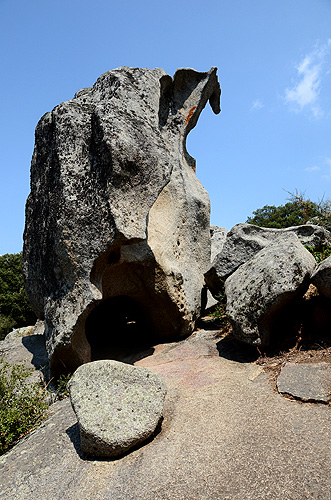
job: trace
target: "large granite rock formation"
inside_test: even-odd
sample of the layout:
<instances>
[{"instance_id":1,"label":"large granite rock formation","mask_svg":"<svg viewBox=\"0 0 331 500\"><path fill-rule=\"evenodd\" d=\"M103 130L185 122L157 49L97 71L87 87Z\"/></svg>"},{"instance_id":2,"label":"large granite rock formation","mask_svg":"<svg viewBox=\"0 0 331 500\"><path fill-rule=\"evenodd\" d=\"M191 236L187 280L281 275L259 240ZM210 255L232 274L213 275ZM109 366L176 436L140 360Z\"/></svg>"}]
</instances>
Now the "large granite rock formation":
<instances>
[{"instance_id":1,"label":"large granite rock formation","mask_svg":"<svg viewBox=\"0 0 331 500\"><path fill-rule=\"evenodd\" d=\"M48 359L45 344L45 339L43 335L44 328L42 322L37 321L36 325L18 328L7 334L4 340L0 342L0 360L10 364L12 366L19 364L22 365L32 373L26 381L29 384L41 383L44 384L47 373Z\"/></svg>"},{"instance_id":2,"label":"large granite rock formation","mask_svg":"<svg viewBox=\"0 0 331 500\"><path fill-rule=\"evenodd\" d=\"M223 290L224 281L241 265L251 259L255 254L268 245L279 236L284 234L293 233L297 235L302 245L312 247L317 249L326 245L331 247L331 233L323 227L310 224L290 227L283 229L278 229L261 227L245 223L241 223L236 225L227 233L225 241L220 251L215 257L209 269L205 274L205 278L208 288L215 297Z\"/></svg>"},{"instance_id":3,"label":"large granite rock formation","mask_svg":"<svg viewBox=\"0 0 331 500\"><path fill-rule=\"evenodd\" d=\"M218 226L212 225L210 226L211 242L211 262L213 261L216 256L216 255L220 254L226 241L227 235L230 232L226 229Z\"/></svg>"},{"instance_id":4,"label":"large granite rock formation","mask_svg":"<svg viewBox=\"0 0 331 500\"><path fill-rule=\"evenodd\" d=\"M64 102L42 117L36 128L35 145L31 168L31 192L27 201L24 240L24 277L29 298L39 318L44 319L47 349L53 374L73 370L81 364L91 360L91 345L96 342L102 344L125 336L127 327L140 324L155 336L162 338L180 337L191 333L200 310L203 275L210 264L209 196L195 176L195 161L186 150L186 138L208 100L215 114L220 112L220 88L214 68L203 74L190 69L179 69L172 78L161 69L144 69L123 67L103 74L92 87L79 91L71 101Z\"/></svg>"}]
</instances>

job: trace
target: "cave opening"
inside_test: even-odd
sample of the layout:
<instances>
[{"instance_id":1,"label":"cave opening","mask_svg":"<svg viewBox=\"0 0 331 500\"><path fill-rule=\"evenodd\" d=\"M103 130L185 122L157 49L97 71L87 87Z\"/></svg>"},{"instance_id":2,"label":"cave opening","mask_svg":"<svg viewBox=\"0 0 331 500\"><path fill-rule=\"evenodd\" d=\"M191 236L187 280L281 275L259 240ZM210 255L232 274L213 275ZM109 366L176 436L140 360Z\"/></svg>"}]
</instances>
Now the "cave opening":
<instances>
[{"instance_id":1,"label":"cave opening","mask_svg":"<svg viewBox=\"0 0 331 500\"><path fill-rule=\"evenodd\" d=\"M91 312L86 320L85 327L85 334L91 348L91 361L106 359L112 359L128 363L132 363L153 353L152 340L152 335L147 321L138 303L133 298L123 295L105 299L98 304Z\"/></svg>"}]
</instances>

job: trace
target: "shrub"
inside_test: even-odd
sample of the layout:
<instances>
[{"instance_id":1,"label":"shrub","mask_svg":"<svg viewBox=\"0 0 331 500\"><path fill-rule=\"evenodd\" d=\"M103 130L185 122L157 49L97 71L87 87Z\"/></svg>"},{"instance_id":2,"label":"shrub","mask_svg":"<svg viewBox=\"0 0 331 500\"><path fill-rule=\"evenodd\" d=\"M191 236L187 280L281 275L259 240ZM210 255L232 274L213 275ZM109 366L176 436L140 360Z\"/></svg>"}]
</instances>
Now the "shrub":
<instances>
[{"instance_id":1,"label":"shrub","mask_svg":"<svg viewBox=\"0 0 331 500\"><path fill-rule=\"evenodd\" d=\"M255 225L262 227L277 228L278 229L310 223L330 228L331 224L331 200L322 200L318 202L314 202L307 198L303 194L296 191L295 195L290 193L289 202L284 205L276 206L267 205L254 211L252 216L247 218L246 222Z\"/></svg>"},{"instance_id":2,"label":"shrub","mask_svg":"<svg viewBox=\"0 0 331 500\"><path fill-rule=\"evenodd\" d=\"M34 324L36 321L36 317L30 306L24 286L22 271L22 253L17 254L7 254L0 256L0 341L14 328L17 328Z\"/></svg>"},{"instance_id":3,"label":"shrub","mask_svg":"<svg viewBox=\"0 0 331 500\"><path fill-rule=\"evenodd\" d=\"M33 370L28 369L22 365L17 364L12 366L8 363L0 359L0 456L4 453L11 447L21 438L27 434L42 421L45 415L48 405L46 401L46 391L40 384L27 382L27 379Z\"/></svg>"},{"instance_id":4,"label":"shrub","mask_svg":"<svg viewBox=\"0 0 331 500\"><path fill-rule=\"evenodd\" d=\"M317 249L313 247L305 246L305 247L315 258L318 264L327 258L331 255L331 248L326 245L323 246Z\"/></svg>"}]
</instances>

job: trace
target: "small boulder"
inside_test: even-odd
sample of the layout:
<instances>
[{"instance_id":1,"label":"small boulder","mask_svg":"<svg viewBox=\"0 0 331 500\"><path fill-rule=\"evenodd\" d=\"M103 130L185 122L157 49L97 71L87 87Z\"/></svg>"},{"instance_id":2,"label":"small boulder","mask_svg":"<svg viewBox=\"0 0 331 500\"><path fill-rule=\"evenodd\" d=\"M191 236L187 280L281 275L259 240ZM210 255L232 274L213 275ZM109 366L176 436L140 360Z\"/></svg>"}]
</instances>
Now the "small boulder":
<instances>
[{"instance_id":1,"label":"small boulder","mask_svg":"<svg viewBox=\"0 0 331 500\"><path fill-rule=\"evenodd\" d=\"M331 298L331 256L321 262L314 273L311 280L318 290L324 295L329 298Z\"/></svg>"},{"instance_id":2,"label":"small boulder","mask_svg":"<svg viewBox=\"0 0 331 500\"><path fill-rule=\"evenodd\" d=\"M278 237L283 234L294 233L299 239L302 244L310 247L317 248L326 245L331 247L331 233L322 227L309 224L281 229L266 228L243 223L234 226L228 233L221 252L216 255L209 270L205 273L205 280L210 291L215 296L221 291L225 281L238 267L252 258L255 254L268 245Z\"/></svg>"},{"instance_id":3,"label":"small boulder","mask_svg":"<svg viewBox=\"0 0 331 500\"><path fill-rule=\"evenodd\" d=\"M275 316L280 314L281 310L300 294L304 294L309 284L310 277L314 270L316 262L313 256L303 246L296 235L292 231L282 235L235 271L225 282L225 291L227 299L227 313L233 325L234 333L239 339L251 344L261 345L265 346L269 344L270 333Z\"/></svg>"},{"instance_id":4,"label":"small boulder","mask_svg":"<svg viewBox=\"0 0 331 500\"><path fill-rule=\"evenodd\" d=\"M71 403L77 417L80 432L82 452L89 456L106 457L114 457L124 453L134 446L148 439L154 432L161 418L166 391L166 387L160 376L146 368L138 367L111 360L99 360L79 366L68 384L70 395Z\"/></svg>"}]
</instances>

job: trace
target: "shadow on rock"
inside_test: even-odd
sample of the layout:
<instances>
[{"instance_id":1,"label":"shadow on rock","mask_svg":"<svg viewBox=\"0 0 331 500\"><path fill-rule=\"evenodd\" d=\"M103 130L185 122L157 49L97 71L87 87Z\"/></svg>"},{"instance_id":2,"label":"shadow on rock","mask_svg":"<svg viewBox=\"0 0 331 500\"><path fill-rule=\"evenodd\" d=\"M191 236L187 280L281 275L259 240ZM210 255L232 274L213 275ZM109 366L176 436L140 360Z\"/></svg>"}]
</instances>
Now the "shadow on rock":
<instances>
[{"instance_id":1,"label":"shadow on rock","mask_svg":"<svg viewBox=\"0 0 331 500\"><path fill-rule=\"evenodd\" d=\"M48 364L48 360L45 342L45 337L42 335L29 335L31 336L22 337L22 343L25 348L33 355L31 362L35 367L36 369L40 369L44 368Z\"/></svg>"},{"instance_id":2,"label":"shadow on rock","mask_svg":"<svg viewBox=\"0 0 331 500\"><path fill-rule=\"evenodd\" d=\"M85 458L81 451L80 446L80 435L78 423L76 423L70 427L66 430L66 433L70 439L77 453L81 459L85 459Z\"/></svg>"},{"instance_id":3,"label":"shadow on rock","mask_svg":"<svg viewBox=\"0 0 331 500\"><path fill-rule=\"evenodd\" d=\"M130 364L154 353L154 348L152 347L156 340L154 332L150 330L145 318L135 301L129 297L123 296L105 300L98 305L91 313L86 321L86 336L91 348L91 361L106 359L110 359Z\"/></svg>"}]
</instances>

